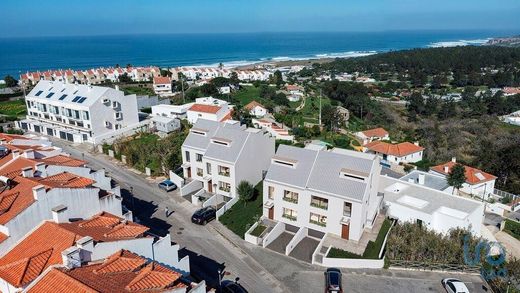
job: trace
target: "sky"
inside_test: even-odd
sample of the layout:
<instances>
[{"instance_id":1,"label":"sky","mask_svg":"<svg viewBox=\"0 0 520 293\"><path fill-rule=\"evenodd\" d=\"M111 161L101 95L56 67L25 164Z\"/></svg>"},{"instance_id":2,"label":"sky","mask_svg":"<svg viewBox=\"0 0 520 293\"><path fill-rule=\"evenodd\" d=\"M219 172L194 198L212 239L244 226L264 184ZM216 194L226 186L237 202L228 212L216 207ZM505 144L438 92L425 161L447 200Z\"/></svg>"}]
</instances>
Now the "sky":
<instances>
[{"instance_id":1,"label":"sky","mask_svg":"<svg viewBox=\"0 0 520 293\"><path fill-rule=\"evenodd\" d=\"M255 32L337 31L431 30L493 30L520 31L520 0L323 0L115 0L1 0L0 17L0 37L23 37L46 36L133 34L164 33L232 33Z\"/></svg>"}]
</instances>

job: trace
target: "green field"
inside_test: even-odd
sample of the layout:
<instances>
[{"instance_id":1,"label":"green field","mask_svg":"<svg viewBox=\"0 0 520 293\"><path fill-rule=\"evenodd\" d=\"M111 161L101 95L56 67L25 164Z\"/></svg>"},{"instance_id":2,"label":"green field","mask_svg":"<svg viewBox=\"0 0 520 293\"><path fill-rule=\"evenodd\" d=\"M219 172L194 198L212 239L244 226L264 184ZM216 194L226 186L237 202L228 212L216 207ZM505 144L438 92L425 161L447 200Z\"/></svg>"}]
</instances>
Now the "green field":
<instances>
[{"instance_id":1,"label":"green field","mask_svg":"<svg viewBox=\"0 0 520 293\"><path fill-rule=\"evenodd\" d=\"M126 95L136 94L137 95L155 95L154 91L151 89L146 87L142 87L135 86L131 87L127 87L123 88L122 89Z\"/></svg>"},{"instance_id":2,"label":"green field","mask_svg":"<svg viewBox=\"0 0 520 293\"><path fill-rule=\"evenodd\" d=\"M265 103L265 101L259 97L260 90L259 86L258 88L253 86L243 86L239 91L235 92L232 96L233 100L238 102L242 105L244 106L254 100L260 103Z\"/></svg>"},{"instance_id":3,"label":"green field","mask_svg":"<svg viewBox=\"0 0 520 293\"><path fill-rule=\"evenodd\" d=\"M26 108L25 101L23 100L16 100L14 101L8 101L0 102L0 114L17 117L26 115Z\"/></svg>"}]
</instances>

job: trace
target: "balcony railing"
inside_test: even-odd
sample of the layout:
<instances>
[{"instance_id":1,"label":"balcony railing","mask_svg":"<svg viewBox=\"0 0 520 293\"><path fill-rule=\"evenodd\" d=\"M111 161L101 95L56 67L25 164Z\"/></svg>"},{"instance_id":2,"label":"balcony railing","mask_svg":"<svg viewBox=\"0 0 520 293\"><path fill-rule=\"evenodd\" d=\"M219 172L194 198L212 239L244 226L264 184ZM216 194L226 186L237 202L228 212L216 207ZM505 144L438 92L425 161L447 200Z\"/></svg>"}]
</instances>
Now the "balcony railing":
<instances>
[{"instance_id":1,"label":"balcony railing","mask_svg":"<svg viewBox=\"0 0 520 293\"><path fill-rule=\"evenodd\" d=\"M292 221L296 221L297 219L296 217L291 215L284 214L281 216Z\"/></svg>"},{"instance_id":2,"label":"balcony railing","mask_svg":"<svg viewBox=\"0 0 520 293\"><path fill-rule=\"evenodd\" d=\"M221 186L223 187L219 187L219 190L226 192L230 192L231 187L230 189L230 187L225 187Z\"/></svg>"},{"instance_id":3,"label":"balcony railing","mask_svg":"<svg viewBox=\"0 0 520 293\"><path fill-rule=\"evenodd\" d=\"M326 210L328 209L328 204L312 203L311 201L311 206L314 207Z\"/></svg>"},{"instance_id":4,"label":"balcony railing","mask_svg":"<svg viewBox=\"0 0 520 293\"><path fill-rule=\"evenodd\" d=\"M230 177L230 172L228 171L219 171L219 175L221 176Z\"/></svg>"},{"instance_id":5,"label":"balcony railing","mask_svg":"<svg viewBox=\"0 0 520 293\"><path fill-rule=\"evenodd\" d=\"M203 176L203 172L201 172L197 171L196 174L197 172L197 176L202 177Z\"/></svg>"},{"instance_id":6,"label":"balcony railing","mask_svg":"<svg viewBox=\"0 0 520 293\"><path fill-rule=\"evenodd\" d=\"M298 199L291 198L287 197L283 197L283 200L289 202L297 204L298 203Z\"/></svg>"},{"instance_id":7,"label":"balcony railing","mask_svg":"<svg viewBox=\"0 0 520 293\"><path fill-rule=\"evenodd\" d=\"M313 220L309 220L309 224L310 223L324 227L326 226L326 223L324 222L317 221Z\"/></svg>"}]
</instances>

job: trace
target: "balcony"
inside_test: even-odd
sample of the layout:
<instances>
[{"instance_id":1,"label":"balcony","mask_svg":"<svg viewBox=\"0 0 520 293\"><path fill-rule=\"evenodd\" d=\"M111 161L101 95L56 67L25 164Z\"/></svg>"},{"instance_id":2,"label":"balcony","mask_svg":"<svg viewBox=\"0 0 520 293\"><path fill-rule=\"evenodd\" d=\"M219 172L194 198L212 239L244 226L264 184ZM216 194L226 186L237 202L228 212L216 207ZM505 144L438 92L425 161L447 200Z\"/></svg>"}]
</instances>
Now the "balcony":
<instances>
[{"instance_id":1,"label":"balcony","mask_svg":"<svg viewBox=\"0 0 520 293\"><path fill-rule=\"evenodd\" d=\"M312 203L312 201L310 205L313 207L325 210L329 209L328 208L328 204Z\"/></svg>"},{"instance_id":2,"label":"balcony","mask_svg":"<svg viewBox=\"0 0 520 293\"><path fill-rule=\"evenodd\" d=\"M350 224L350 220L351 218L349 214L349 216L345 216L345 215L340 219L340 223L343 224L347 225Z\"/></svg>"},{"instance_id":3,"label":"balcony","mask_svg":"<svg viewBox=\"0 0 520 293\"><path fill-rule=\"evenodd\" d=\"M218 188L220 189L219 190L226 192L227 192L229 193L231 189L230 187L222 186Z\"/></svg>"},{"instance_id":4,"label":"balcony","mask_svg":"<svg viewBox=\"0 0 520 293\"><path fill-rule=\"evenodd\" d=\"M321 222L313 220L309 220L309 223L324 227L326 227L326 222Z\"/></svg>"},{"instance_id":5,"label":"balcony","mask_svg":"<svg viewBox=\"0 0 520 293\"><path fill-rule=\"evenodd\" d=\"M282 217L292 221L296 221L297 219L297 217L291 215L283 214Z\"/></svg>"},{"instance_id":6,"label":"balcony","mask_svg":"<svg viewBox=\"0 0 520 293\"><path fill-rule=\"evenodd\" d=\"M219 174L221 176L230 177L230 171L219 171L218 175Z\"/></svg>"},{"instance_id":7,"label":"balcony","mask_svg":"<svg viewBox=\"0 0 520 293\"><path fill-rule=\"evenodd\" d=\"M285 201L296 204L298 204L298 199L297 199L286 197L281 198Z\"/></svg>"}]
</instances>

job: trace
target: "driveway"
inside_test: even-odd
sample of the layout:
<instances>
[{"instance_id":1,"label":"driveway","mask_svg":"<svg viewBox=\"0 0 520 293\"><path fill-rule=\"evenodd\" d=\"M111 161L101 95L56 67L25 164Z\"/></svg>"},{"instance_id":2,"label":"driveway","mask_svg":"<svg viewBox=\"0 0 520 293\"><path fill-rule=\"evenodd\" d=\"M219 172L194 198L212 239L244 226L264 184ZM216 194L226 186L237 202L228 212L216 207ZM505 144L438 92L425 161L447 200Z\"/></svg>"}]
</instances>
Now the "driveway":
<instances>
[{"instance_id":1,"label":"driveway","mask_svg":"<svg viewBox=\"0 0 520 293\"><path fill-rule=\"evenodd\" d=\"M295 235L288 232L284 232L281 234L266 247L267 248L282 254L285 254L286 248L286 247Z\"/></svg>"},{"instance_id":2,"label":"driveway","mask_svg":"<svg viewBox=\"0 0 520 293\"><path fill-rule=\"evenodd\" d=\"M319 244L319 241L313 238L307 237L305 237L298 243L290 253L289 256L293 257L302 261L304 261L308 263L312 263L312 255L316 249Z\"/></svg>"}]
</instances>

